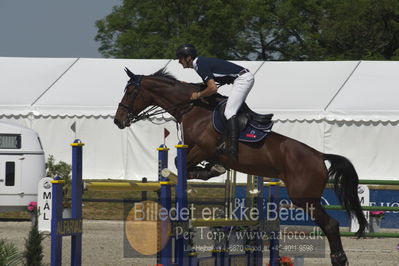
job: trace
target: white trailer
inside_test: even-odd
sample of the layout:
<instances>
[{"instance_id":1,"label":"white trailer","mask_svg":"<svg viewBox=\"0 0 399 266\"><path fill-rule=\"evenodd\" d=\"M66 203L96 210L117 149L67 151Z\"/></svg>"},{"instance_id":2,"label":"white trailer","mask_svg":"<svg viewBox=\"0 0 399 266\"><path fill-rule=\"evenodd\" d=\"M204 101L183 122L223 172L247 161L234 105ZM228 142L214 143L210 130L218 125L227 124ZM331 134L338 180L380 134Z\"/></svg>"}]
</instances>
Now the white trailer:
<instances>
[{"instance_id":1,"label":"white trailer","mask_svg":"<svg viewBox=\"0 0 399 266\"><path fill-rule=\"evenodd\" d=\"M37 201L37 197L38 183L41 178L45 177L45 155L38 134L32 130L28 128L6 122L0 122L0 212L25 210L30 201Z\"/></svg>"}]
</instances>

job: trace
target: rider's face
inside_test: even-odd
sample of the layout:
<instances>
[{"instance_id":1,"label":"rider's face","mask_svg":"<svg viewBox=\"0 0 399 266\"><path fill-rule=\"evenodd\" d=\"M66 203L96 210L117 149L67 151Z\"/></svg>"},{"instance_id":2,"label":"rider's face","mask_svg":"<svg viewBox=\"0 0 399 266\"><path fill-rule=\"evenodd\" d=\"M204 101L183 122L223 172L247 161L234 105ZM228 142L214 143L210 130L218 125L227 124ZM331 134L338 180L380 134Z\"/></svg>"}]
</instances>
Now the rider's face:
<instances>
[{"instance_id":1,"label":"rider's face","mask_svg":"<svg viewBox=\"0 0 399 266\"><path fill-rule=\"evenodd\" d=\"M188 57L183 57L179 58L179 62L183 67L184 68L192 68L192 61L191 56L186 56Z\"/></svg>"}]
</instances>

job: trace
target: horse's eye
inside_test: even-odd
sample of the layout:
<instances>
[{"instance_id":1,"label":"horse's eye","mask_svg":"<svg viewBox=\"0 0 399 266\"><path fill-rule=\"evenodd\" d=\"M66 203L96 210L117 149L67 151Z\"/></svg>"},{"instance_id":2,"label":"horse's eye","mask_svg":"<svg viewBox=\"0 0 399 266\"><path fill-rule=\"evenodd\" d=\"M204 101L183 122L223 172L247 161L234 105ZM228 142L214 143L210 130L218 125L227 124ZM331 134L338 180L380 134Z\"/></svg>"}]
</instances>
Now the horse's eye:
<instances>
[{"instance_id":1,"label":"horse's eye","mask_svg":"<svg viewBox=\"0 0 399 266\"><path fill-rule=\"evenodd\" d=\"M125 94L130 97L134 92L135 91L134 88L130 88L132 87L128 88L128 86L125 91Z\"/></svg>"}]
</instances>

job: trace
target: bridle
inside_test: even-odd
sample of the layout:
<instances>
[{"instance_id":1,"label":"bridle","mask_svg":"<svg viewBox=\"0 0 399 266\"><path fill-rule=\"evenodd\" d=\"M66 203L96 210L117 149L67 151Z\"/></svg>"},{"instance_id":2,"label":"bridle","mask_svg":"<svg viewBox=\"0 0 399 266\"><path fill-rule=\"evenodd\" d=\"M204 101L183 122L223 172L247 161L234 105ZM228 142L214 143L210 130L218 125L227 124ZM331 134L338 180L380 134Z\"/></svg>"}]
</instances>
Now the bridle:
<instances>
[{"instance_id":1,"label":"bridle","mask_svg":"<svg viewBox=\"0 0 399 266\"><path fill-rule=\"evenodd\" d=\"M139 75L136 80L131 79L126 86L125 91L126 92L128 86L133 84L134 86L131 98L132 98L131 102L127 105L121 102L118 104L118 108L124 109L127 113L128 125L146 119L148 119L154 116L166 113L171 113L175 111L183 106L187 105L187 111L190 110L194 103L190 100L186 100L173 106L167 110L155 105L149 106L142 111L136 115L131 112L132 107L133 107L141 86L142 75Z\"/></svg>"},{"instance_id":2,"label":"bridle","mask_svg":"<svg viewBox=\"0 0 399 266\"><path fill-rule=\"evenodd\" d=\"M128 87L133 84L136 88L137 89L133 89L132 96L132 101L127 105L121 102L118 104L118 108L122 108L123 109L128 113L128 117L129 123L134 123L130 120L133 115L130 110L131 110L135 101L136 96L138 95L141 84L142 77L143 76L139 75L136 80L132 79L129 80L125 88L125 94L126 92Z\"/></svg>"}]
</instances>

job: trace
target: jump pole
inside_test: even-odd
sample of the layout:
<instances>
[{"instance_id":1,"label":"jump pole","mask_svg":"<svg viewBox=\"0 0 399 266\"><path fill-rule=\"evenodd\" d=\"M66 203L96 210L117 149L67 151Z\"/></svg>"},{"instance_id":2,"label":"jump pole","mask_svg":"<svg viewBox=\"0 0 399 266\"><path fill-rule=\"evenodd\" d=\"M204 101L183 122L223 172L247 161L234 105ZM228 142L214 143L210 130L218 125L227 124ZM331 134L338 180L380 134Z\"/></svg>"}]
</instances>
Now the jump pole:
<instances>
[{"instance_id":1,"label":"jump pole","mask_svg":"<svg viewBox=\"0 0 399 266\"><path fill-rule=\"evenodd\" d=\"M276 219L278 222L278 228L276 231L272 231L271 233L271 237L269 242L270 246L269 245L270 253L270 266L276 266L280 265L279 260L280 259L279 252L279 240L277 236L278 236L280 228L279 223L280 223L279 216L279 204L278 202L280 190L279 185L275 184L272 181L269 188L270 193L269 194L269 201L270 203L274 203L277 209L277 215ZM273 180L277 182L279 180Z\"/></svg>"},{"instance_id":2,"label":"jump pole","mask_svg":"<svg viewBox=\"0 0 399 266\"><path fill-rule=\"evenodd\" d=\"M82 196L83 192L82 171L82 165L83 159L82 152L84 144L80 140L76 140L71 144L72 148L72 219L76 219L82 221ZM82 253L82 233L71 236L71 265L81 265Z\"/></svg>"},{"instance_id":3,"label":"jump pole","mask_svg":"<svg viewBox=\"0 0 399 266\"><path fill-rule=\"evenodd\" d=\"M171 209L171 185L176 185L175 189L176 193L175 200L177 216L178 216L177 221L179 225L188 228L188 220L183 219L182 215L182 208L186 209L188 205L187 200L187 167L186 162L188 145L180 143L175 146L177 150L177 155L176 164L178 173L177 174L177 181L175 175L167 169L167 153L169 149L162 145L157 149L159 153L158 168L159 166L159 178L161 186L161 205L165 208L169 210ZM168 241L167 245L159 252L158 260L161 264L166 266L173 265L188 265L188 253L186 247L187 241L182 237L175 237L174 242L174 253L172 256L172 245L170 236L167 233L167 228L168 224L161 222L161 239ZM174 261L172 261L172 257L174 257ZM170 181L172 179L175 181Z\"/></svg>"},{"instance_id":4,"label":"jump pole","mask_svg":"<svg viewBox=\"0 0 399 266\"><path fill-rule=\"evenodd\" d=\"M257 196L255 205L257 208L259 212L259 221L261 230L265 230L265 220L266 216L263 210L263 200L264 192L263 177L257 176L255 178L255 186L259 193ZM258 266L262 266L263 264L263 241L261 237L257 237L256 242L254 254L254 265Z\"/></svg>"},{"instance_id":5,"label":"jump pole","mask_svg":"<svg viewBox=\"0 0 399 266\"><path fill-rule=\"evenodd\" d=\"M57 234L57 227L58 221L62 220L62 203L63 199L62 190L64 181L58 176L57 176L51 181L52 185L52 208L51 231L51 266L60 266L62 262L62 236Z\"/></svg>"},{"instance_id":6,"label":"jump pole","mask_svg":"<svg viewBox=\"0 0 399 266\"><path fill-rule=\"evenodd\" d=\"M175 146L177 150L177 161L176 161L178 173L177 175L176 194L176 211L178 215L178 219L177 220L180 226L184 226L184 228L188 228L188 221L184 220L182 216L182 209L187 207L187 166L186 162L188 145L180 143ZM185 247L186 241L183 237L177 238L176 236L175 241L175 263L178 265L187 265L188 261L188 253Z\"/></svg>"},{"instance_id":7,"label":"jump pole","mask_svg":"<svg viewBox=\"0 0 399 266\"><path fill-rule=\"evenodd\" d=\"M161 145L157 148L158 154L158 178L161 185L160 192L160 202L162 207L168 210L172 209L171 208L171 187L168 181L168 178L165 178L160 172L168 167L168 153L169 149L165 145ZM167 242L164 248L159 251L158 255L157 259L159 264L167 266L172 265L172 240L168 232L168 220L164 221L161 221L161 229L160 231L161 243Z\"/></svg>"},{"instance_id":8,"label":"jump pole","mask_svg":"<svg viewBox=\"0 0 399 266\"><path fill-rule=\"evenodd\" d=\"M63 188L64 182L58 175L52 182L52 208L51 231L51 266L62 266L62 236L71 236L71 266L80 266L82 259L82 188L82 152L84 143L77 139L71 144L72 148L72 218L62 218L63 206Z\"/></svg>"}]
</instances>

